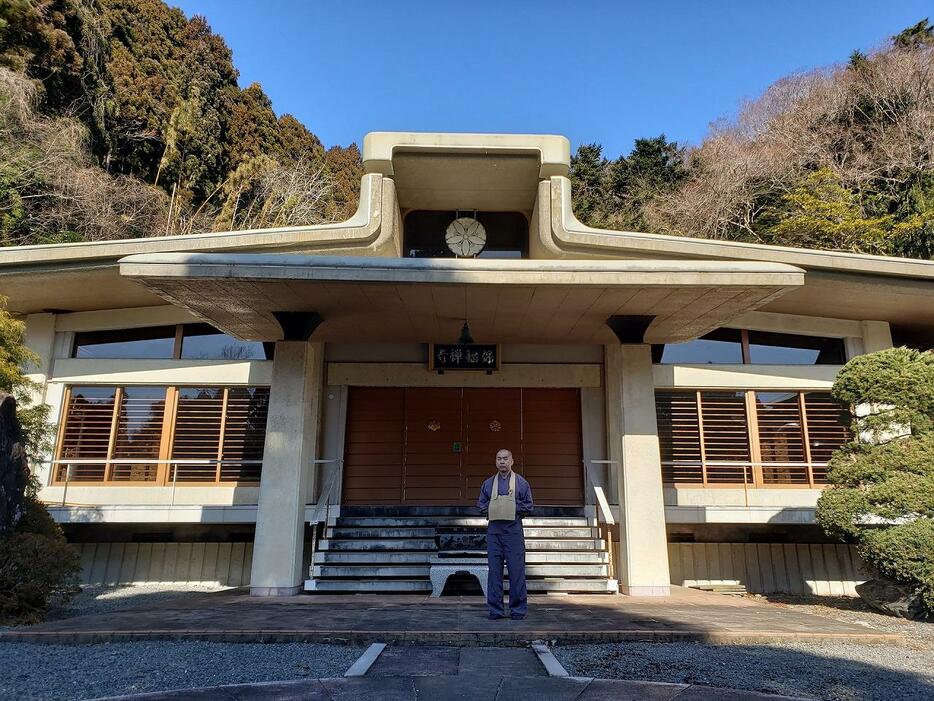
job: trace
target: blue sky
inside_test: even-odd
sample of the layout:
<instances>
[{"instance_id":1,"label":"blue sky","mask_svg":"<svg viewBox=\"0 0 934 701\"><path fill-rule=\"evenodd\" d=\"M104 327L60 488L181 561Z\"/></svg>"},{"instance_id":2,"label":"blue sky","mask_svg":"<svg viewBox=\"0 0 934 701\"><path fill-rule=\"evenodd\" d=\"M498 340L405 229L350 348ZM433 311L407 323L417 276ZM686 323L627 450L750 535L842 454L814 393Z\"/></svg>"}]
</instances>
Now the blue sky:
<instances>
[{"instance_id":1,"label":"blue sky","mask_svg":"<svg viewBox=\"0 0 934 701\"><path fill-rule=\"evenodd\" d=\"M231 47L242 85L261 82L278 113L292 113L329 145L361 142L365 132L376 130L558 133L568 136L574 145L598 141L610 157L629 152L634 138L664 133L682 143L699 143L713 120L734 115L743 100L759 95L770 83L789 73L845 61L853 49L872 50L894 33L934 13L930 0L797 0L593 2L503 0L437 1L317 0L167 0L189 15L202 14Z\"/></svg>"}]
</instances>

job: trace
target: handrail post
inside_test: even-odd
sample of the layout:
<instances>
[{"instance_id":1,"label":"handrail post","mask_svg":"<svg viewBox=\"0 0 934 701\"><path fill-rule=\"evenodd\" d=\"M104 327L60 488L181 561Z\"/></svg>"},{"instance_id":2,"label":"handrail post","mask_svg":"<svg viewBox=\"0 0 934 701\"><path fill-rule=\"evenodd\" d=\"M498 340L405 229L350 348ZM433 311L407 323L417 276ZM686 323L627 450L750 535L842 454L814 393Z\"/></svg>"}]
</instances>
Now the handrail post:
<instances>
[{"instance_id":1,"label":"handrail post","mask_svg":"<svg viewBox=\"0 0 934 701\"><path fill-rule=\"evenodd\" d=\"M70 469L66 469L65 480L63 489L62 502L61 506L64 507L66 506L66 500L69 482L70 476ZM54 471L57 467L53 464L52 470Z\"/></svg>"}]
</instances>

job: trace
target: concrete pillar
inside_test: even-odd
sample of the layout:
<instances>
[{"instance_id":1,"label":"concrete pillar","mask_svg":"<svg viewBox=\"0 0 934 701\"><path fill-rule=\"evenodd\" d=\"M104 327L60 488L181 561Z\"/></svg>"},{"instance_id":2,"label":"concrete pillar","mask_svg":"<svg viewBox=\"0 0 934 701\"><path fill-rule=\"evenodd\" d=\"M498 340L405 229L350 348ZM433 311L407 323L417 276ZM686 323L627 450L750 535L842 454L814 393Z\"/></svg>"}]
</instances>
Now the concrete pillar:
<instances>
[{"instance_id":1,"label":"concrete pillar","mask_svg":"<svg viewBox=\"0 0 934 701\"><path fill-rule=\"evenodd\" d=\"M251 594L259 596L287 596L301 592L306 573L302 569L305 525L305 510L316 457L321 410L321 394L323 382L323 344L294 341L283 341L276 344L258 508L251 580Z\"/></svg>"},{"instance_id":2,"label":"concrete pillar","mask_svg":"<svg viewBox=\"0 0 934 701\"><path fill-rule=\"evenodd\" d=\"M861 324L863 332L863 349L865 353L870 353L891 348L893 344L890 326L889 322L877 321L862 321Z\"/></svg>"},{"instance_id":3,"label":"concrete pillar","mask_svg":"<svg viewBox=\"0 0 934 701\"><path fill-rule=\"evenodd\" d=\"M25 345L39 357L38 365L26 367L26 373L29 378L44 385L51 371L55 338L55 315L50 313L39 313L26 315Z\"/></svg>"},{"instance_id":4,"label":"concrete pillar","mask_svg":"<svg viewBox=\"0 0 934 701\"><path fill-rule=\"evenodd\" d=\"M605 347L608 433L610 460L617 461L620 466L618 493L620 509L620 538L617 571L621 593L645 596L664 596L670 594L670 579L660 458L655 409L653 377L650 346L646 344L622 344Z\"/></svg>"}]
</instances>

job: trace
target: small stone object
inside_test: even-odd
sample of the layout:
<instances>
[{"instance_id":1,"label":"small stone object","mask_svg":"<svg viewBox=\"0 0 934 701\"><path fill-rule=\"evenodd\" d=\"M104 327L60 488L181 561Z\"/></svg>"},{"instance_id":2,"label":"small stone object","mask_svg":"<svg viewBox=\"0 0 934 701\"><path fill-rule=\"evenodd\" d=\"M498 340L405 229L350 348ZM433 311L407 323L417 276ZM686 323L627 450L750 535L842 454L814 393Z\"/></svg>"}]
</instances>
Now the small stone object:
<instances>
[{"instance_id":1,"label":"small stone object","mask_svg":"<svg viewBox=\"0 0 934 701\"><path fill-rule=\"evenodd\" d=\"M855 588L860 597L872 608L880 612L912 620L925 620L926 617L919 592L907 585L900 584L887 579L873 579L857 585Z\"/></svg>"},{"instance_id":2,"label":"small stone object","mask_svg":"<svg viewBox=\"0 0 934 701\"><path fill-rule=\"evenodd\" d=\"M0 534L5 533L14 528L24 515L23 497L29 473L25 449L25 443L20 424L16 415L16 402L14 397L4 392L0 392Z\"/></svg>"},{"instance_id":3,"label":"small stone object","mask_svg":"<svg viewBox=\"0 0 934 701\"><path fill-rule=\"evenodd\" d=\"M446 551L486 551L486 535L483 529L454 526L450 527L438 527L435 531L435 540L438 551L442 554Z\"/></svg>"},{"instance_id":4,"label":"small stone object","mask_svg":"<svg viewBox=\"0 0 934 701\"><path fill-rule=\"evenodd\" d=\"M458 561L434 562L430 565L429 574L432 585L432 598L440 597L443 591L448 578L456 574L468 574L477 578L485 597L487 593L487 583L488 565L484 562L474 559L466 559Z\"/></svg>"}]
</instances>

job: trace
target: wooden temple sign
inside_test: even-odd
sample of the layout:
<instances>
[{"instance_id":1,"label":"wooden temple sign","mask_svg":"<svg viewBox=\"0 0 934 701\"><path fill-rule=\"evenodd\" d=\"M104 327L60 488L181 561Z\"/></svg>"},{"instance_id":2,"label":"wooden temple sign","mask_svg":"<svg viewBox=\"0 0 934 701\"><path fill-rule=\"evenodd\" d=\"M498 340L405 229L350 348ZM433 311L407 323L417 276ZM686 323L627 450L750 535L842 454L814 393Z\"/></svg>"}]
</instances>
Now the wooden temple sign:
<instances>
[{"instance_id":1,"label":"wooden temple sign","mask_svg":"<svg viewBox=\"0 0 934 701\"><path fill-rule=\"evenodd\" d=\"M494 344L429 344L429 370L439 371L482 371L491 372L500 369L500 350L498 345Z\"/></svg>"}]
</instances>

